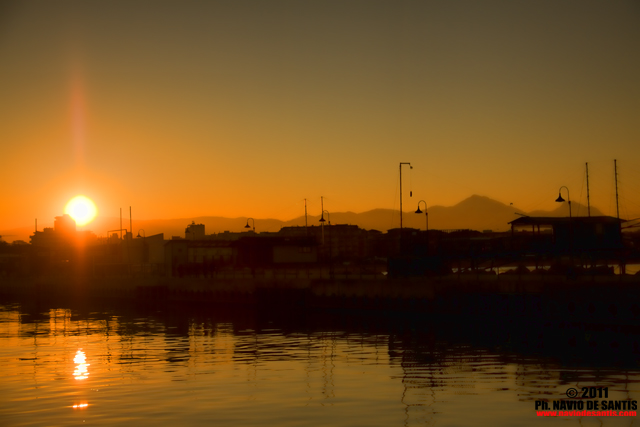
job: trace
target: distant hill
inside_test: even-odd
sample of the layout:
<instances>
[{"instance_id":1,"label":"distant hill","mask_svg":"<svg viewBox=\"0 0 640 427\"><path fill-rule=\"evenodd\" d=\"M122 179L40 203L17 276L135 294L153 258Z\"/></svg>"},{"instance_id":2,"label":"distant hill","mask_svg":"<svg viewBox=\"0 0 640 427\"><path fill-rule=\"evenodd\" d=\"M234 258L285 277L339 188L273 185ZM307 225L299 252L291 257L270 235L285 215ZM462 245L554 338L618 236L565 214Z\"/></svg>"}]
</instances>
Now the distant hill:
<instances>
[{"instance_id":1,"label":"distant hill","mask_svg":"<svg viewBox=\"0 0 640 427\"><path fill-rule=\"evenodd\" d=\"M430 229L465 229L503 231L509 230L509 222L517 218L516 213L532 216L569 216L568 203L559 204L558 208L552 211L539 211L525 212L513 206L509 206L485 196L474 195L453 206L428 206L428 220ZM226 231L235 232L247 231L247 217L231 218L209 216L200 217L159 220L133 220L134 237L138 234L149 236L164 233L165 240L175 236L184 237L185 228L192 222L204 224L207 235ZM363 213L343 212L330 213L325 219L330 220L332 224L351 224L366 229L373 229L385 232L390 229L399 228L400 224L399 210L383 209L375 209ZM256 232L276 232L286 226L305 226L304 215L288 221L282 221L274 219L255 219ZM98 218L87 227L99 236L107 236L107 231L120 229L120 218ZM33 226L0 231L3 241L23 240L29 243L29 236L33 234ZM417 214L413 211L403 212L403 227L425 229L425 214ZM578 203L572 202L572 216L586 216L587 208ZM308 216L307 221L309 225L319 225L320 216ZM122 228L130 229L129 218L123 218ZM591 207L591 216L603 215L597 208ZM249 225L253 227L253 222L249 220Z\"/></svg>"},{"instance_id":2,"label":"distant hill","mask_svg":"<svg viewBox=\"0 0 640 427\"><path fill-rule=\"evenodd\" d=\"M496 231L509 229L508 222L517 218L514 212L524 213L523 211L496 201L487 197L474 195L451 207L437 206L428 206L428 220L430 229L468 229L485 230L490 229ZM382 231L400 227L400 218L399 211L387 209L378 209L358 214L349 212L331 214L332 224L354 224L366 229L376 229ZM417 214L413 211L403 212L403 226L409 228L425 229L426 223L425 214ZM313 217L315 225L320 217ZM293 221L300 222L300 218Z\"/></svg>"}]
</instances>

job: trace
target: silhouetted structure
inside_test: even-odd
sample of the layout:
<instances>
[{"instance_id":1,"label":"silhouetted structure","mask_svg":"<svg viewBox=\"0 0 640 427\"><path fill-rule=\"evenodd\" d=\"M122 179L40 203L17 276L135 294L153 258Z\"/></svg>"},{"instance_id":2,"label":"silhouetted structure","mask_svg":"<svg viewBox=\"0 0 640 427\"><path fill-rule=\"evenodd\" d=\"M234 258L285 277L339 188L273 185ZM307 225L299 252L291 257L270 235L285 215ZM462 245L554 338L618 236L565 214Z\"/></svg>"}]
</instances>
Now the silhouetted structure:
<instances>
[{"instance_id":1,"label":"silhouetted structure","mask_svg":"<svg viewBox=\"0 0 640 427\"><path fill-rule=\"evenodd\" d=\"M302 237L246 236L236 240L217 240L213 239L197 240L171 240L165 244L165 267L166 275L175 277L190 276L207 276L220 269L228 267L241 268L254 268L303 267L316 264L318 260L317 242L313 238Z\"/></svg>"},{"instance_id":2,"label":"silhouetted structure","mask_svg":"<svg viewBox=\"0 0 640 427\"><path fill-rule=\"evenodd\" d=\"M237 251L231 240L193 240L182 239L178 240L170 240L164 245L165 269L165 275L172 277L200 274L208 275L220 267L230 265L235 262Z\"/></svg>"},{"instance_id":3,"label":"silhouetted structure","mask_svg":"<svg viewBox=\"0 0 640 427\"><path fill-rule=\"evenodd\" d=\"M510 222L512 233L515 239L517 231L531 231L527 234L519 233L518 239L514 241L514 249L526 249L552 252L574 250L586 251L599 250L617 250L623 248L621 225L625 221L610 216L576 217L571 218L563 217L531 217L525 216Z\"/></svg>"},{"instance_id":4,"label":"silhouetted structure","mask_svg":"<svg viewBox=\"0 0 640 427\"><path fill-rule=\"evenodd\" d=\"M31 249L31 246L21 241L15 241L11 244L8 243L0 239L0 279L9 276L18 276L23 275L29 271L28 257Z\"/></svg>"},{"instance_id":5,"label":"silhouetted structure","mask_svg":"<svg viewBox=\"0 0 640 427\"><path fill-rule=\"evenodd\" d=\"M205 228L204 224L196 224L193 221L185 230L185 239L192 240L201 240L205 238Z\"/></svg>"},{"instance_id":6,"label":"silhouetted structure","mask_svg":"<svg viewBox=\"0 0 640 427\"><path fill-rule=\"evenodd\" d=\"M69 215L65 214L54 218L54 228L46 228L41 232L36 230L30 238L32 248L30 265L31 263L34 273L45 274L67 274L78 271L86 267L85 259L87 246L94 244L97 240L96 236L90 231L76 232L76 223Z\"/></svg>"},{"instance_id":7,"label":"silhouetted structure","mask_svg":"<svg viewBox=\"0 0 640 427\"><path fill-rule=\"evenodd\" d=\"M34 232L27 250L2 256L2 270L28 275L49 274L55 275L76 274L100 276L155 274L171 277L184 276L211 276L218 270L242 270L241 274L258 269L306 271L306 276L327 274L331 279L336 275L388 274L392 277L442 275L468 273L499 273L498 268L518 268L519 274L527 273L532 266L541 272L552 266L561 266L564 270L552 270L557 273L579 266L593 269L618 264L624 273L624 265L639 260L640 239L628 232L622 234L621 225L624 221L611 217L522 217L510 222L511 232L498 233L469 230L434 230L424 231L408 228L390 230L386 233L345 224L325 225L323 234L321 226L299 227L284 227L278 232L256 232L205 234L205 225L193 222L185 228L185 237L165 241L163 234L133 238L130 231L123 240L115 233L109 238L97 239L93 233L76 231L74 221L67 214L55 218L54 227Z\"/></svg>"},{"instance_id":8,"label":"silhouetted structure","mask_svg":"<svg viewBox=\"0 0 640 427\"><path fill-rule=\"evenodd\" d=\"M355 225L339 224L324 226L324 244L322 244L322 229L320 226L300 227L283 227L277 235L287 237L295 237L299 238L306 237L313 238L317 242L318 248L318 253L321 261L329 262L333 261L337 262L354 261L363 259L371 255L371 246L372 236L379 234L377 230L364 230Z\"/></svg>"}]
</instances>

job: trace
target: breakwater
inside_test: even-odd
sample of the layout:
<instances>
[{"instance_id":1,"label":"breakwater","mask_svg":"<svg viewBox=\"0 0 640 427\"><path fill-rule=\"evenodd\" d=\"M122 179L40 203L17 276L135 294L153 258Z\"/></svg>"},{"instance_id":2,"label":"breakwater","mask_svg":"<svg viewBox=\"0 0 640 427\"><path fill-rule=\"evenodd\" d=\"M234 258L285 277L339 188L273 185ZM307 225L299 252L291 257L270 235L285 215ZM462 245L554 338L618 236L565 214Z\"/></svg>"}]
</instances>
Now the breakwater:
<instances>
[{"instance_id":1,"label":"breakwater","mask_svg":"<svg viewBox=\"0 0 640 427\"><path fill-rule=\"evenodd\" d=\"M551 275L459 275L433 278L378 279L370 280L358 278L326 279L292 278L174 278L152 277L92 278L53 278L3 279L0 283L0 295L17 298L62 300L66 298L83 299L119 298L137 301L142 304L166 304L194 306L245 306L284 311L302 311L311 309L448 315L468 317L484 315L512 317L541 317L547 319L590 321L615 325L640 325L640 276L597 276L574 278Z\"/></svg>"}]
</instances>

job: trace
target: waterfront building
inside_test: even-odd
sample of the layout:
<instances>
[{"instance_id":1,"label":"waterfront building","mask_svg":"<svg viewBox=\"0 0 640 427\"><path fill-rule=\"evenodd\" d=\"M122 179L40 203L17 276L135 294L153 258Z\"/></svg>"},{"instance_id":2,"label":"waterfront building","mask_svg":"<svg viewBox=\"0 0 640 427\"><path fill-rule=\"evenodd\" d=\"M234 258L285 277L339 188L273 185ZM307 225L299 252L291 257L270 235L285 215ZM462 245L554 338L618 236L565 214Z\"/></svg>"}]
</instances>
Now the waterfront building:
<instances>
[{"instance_id":1,"label":"waterfront building","mask_svg":"<svg viewBox=\"0 0 640 427\"><path fill-rule=\"evenodd\" d=\"M578 217L531 217L525 216L510 222L512 235L514 239L514 249L529 249L541 251L547 251L568 250L572 247L577 250L617 250L623 247L621 224L627 221L608 216Z\"/></svg>"},{"instance_id":2,"label":"waterfront building","mask_svg":"<svg viewBox=\"0 0 640 427\"><path fill-rule=\"evenodd\" d=\"M185 239L190 240L203 240L205 237L205 224L196 224L193 220L192 223L187 226L185 230Z\"/></svg>"}]
</instances>

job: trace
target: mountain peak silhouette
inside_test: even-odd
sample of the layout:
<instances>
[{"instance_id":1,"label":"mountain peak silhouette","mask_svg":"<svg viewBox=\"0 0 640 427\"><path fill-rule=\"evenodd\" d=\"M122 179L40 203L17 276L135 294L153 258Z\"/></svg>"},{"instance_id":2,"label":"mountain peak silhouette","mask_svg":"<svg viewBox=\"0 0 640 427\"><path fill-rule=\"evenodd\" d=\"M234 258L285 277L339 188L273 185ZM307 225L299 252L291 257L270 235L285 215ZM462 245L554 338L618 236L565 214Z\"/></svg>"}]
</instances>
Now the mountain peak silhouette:
<instances>
[{"instance_id":1,"label":"mountain peak silhouette","mask_svg":"<svg viewBox=\"0 0 640 427\"><path fill-rule=\"evenodd\" d=\"M412 211L403 212L403 227L425 230L427 218L430 229L463 229L505 231L511 229L508 223L518 217L516 213L532 216L560 217L569 215L568 203L561 203L552 211L539 210L527 212L485 196L475 194L451 206L428 206L428 217L424 214L416 214ZM144 229L147 236L163 233L166 240L174 236L184 237L185 227L193 221L204 224L206 234L220 233L225 231L236 232L246 232L247 217L231 218L212 216L154 220L134 220L134 232L139 229ZM361 229L385 231L400 227L399 210L379 208L360 213L348 212L330 212L331 225L342 224L358 225ZM277 232L284 226L305 226L304 215L287 221L255 218L256 232ZM119 218L102 217L95 220L88 228L99 236L106 236L106 230L119 228ZM33 230L32 226L0 231L0 235L6 236L13 235L13 240L23 240L28 242ZM586 216L587 208L579 203L571 202L572 216ZM309 215L307 219L309 226L319 226L320 215ZM602 216L602 211L591 206L591 216Z\"/></svg>"}]
</instances>

